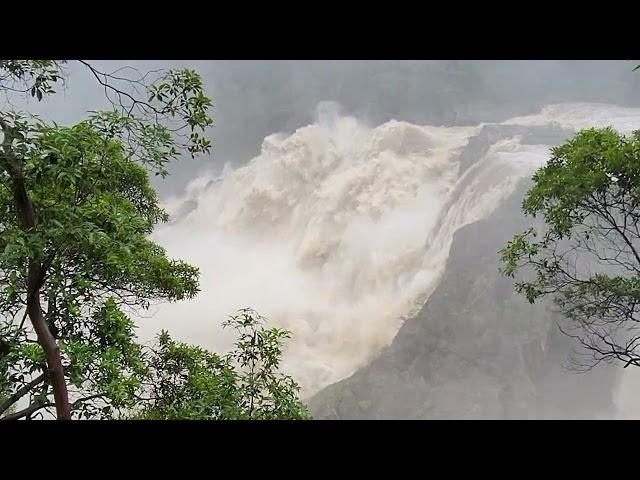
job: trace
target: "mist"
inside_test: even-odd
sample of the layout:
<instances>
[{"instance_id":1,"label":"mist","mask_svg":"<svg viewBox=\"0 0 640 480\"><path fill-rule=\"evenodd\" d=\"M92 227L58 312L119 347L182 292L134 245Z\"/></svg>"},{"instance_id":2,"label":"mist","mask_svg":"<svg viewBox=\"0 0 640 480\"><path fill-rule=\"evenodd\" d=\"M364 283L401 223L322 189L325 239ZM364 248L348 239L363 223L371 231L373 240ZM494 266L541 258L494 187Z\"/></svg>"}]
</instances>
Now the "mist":
<instances>
[{"instance_id":1,"label":"mist","mask_svg":"<svg viewBox=\"0 0 640 480\"><path fill-rule=\"evenodd\" d=\"M275 135L265 139L261 153L247 165L229 172L219 183L201 179L189 185L186 196L169 202L168 210L179 213L184 202L191 206L191 212L173 216L180 219L156 232L156 239L169 248L169 253L200 265L203 274L202 293L194 302L162 306L150 322L141 323L145 332L161 326L177 333L181 338L225 349L223 332L215 330L215 320L248 304L267 315L274 324L293 331L284 368L300 382L306 396L351 374L391 341L404 317L416 310L433 289L444 268L453 234L458 228L486 216L514 187L522 176L543 163L548 148L520 144L516 139L496 143L475 166L461 173L459 155L468 139L479 132L479 127L420 127L404 122L391 121L373 129L350 117L339 117L335 106L322 104L316 122L288 136Z\"/></svg>"},{"instance_id":2,"label":"mist","mask_svg":"<svg viewBox=\"0 0 640 480\"><path fill-rule=\"evenodd\" d=\"M404 320L416 314L436 288L446 267L453 238L459 229L489 216L515 189L517 184L546 162L551 147L580 128L611 125L626 133L640 126L640 77L631 73L634 64L621 61L132 61L93 63L108 71L126 64L143 70L189 67L199 71L214 102L213 154L197 160L186 158L169 167L170 177L155 181L172 221L152 234L173 255L201 267L201 293L194 301L159 305L138 320L141 337L149 340L163 327L178 339L197 343L221 352L230 348L233 338L219 324L239 308L252 306L276 325L293 331L283 368L301 384L306 399L363 368L392 342ZM81 120L87 111L107 106L100 88L81 64L69 65L68 91L43 103L29 102L29 109L65 125ZM628 373L617 395L622 417L640 416L632 399L639 391L640 375Z\"/></svg>"},{"instance_id":3,"label":"mist","mask_svg":"<svg viewBox=\"0 0 640 480\"><path fill-rule=\"evenodd\" d=\"M503 60L399 61L302 61L298 60L254 61L241 60L207 61L145 61L92 61L95 66L108 72L127 65L144 72L162 68L194 68L202 75L207 91L214 100L213 114L216 125L212 132L214 146L211 156L193 160L186 157L171 167L171 176L156 185L163 195L180 193L189 181L201 174L218 173L226 163L242 165L258 154L264 138L276 132L289 132L313 122L318 104L324 101L334 101L341 105L344 113L372 125L378 125L393 119L421 125L448 126L476 125L482 122L499 122L515 116L535 113L548 104L567 102L593 102L627 106L640 106L640 86L636 76L630 72L635 64L625 61L507 61ZM80 121L87 111L107 106L102 89L84 66L71 61L68 68L68 90L41 103L29 101L29 109L64 124Z\"/></svg>"}]
</instances>

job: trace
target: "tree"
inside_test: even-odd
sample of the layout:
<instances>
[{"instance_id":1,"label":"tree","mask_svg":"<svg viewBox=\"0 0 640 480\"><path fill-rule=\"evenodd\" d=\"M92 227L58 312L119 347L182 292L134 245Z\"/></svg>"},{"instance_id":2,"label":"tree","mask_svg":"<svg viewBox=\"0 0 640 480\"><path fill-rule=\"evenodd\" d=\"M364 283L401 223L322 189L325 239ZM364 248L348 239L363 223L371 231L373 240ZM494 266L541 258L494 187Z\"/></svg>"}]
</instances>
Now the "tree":
<instances>
[{"instance_id":1,"label":"tree","mask_svg":"<svg viewBox=\"0 0 640 480\"><path fill-rule=\"evenodd\" d=\"M0 111L0 128L4 137L0 149L0 315L2 335L0 365L2 402L0 414L28 394L30 405L12 415L29 418L39 410L55 406L58 419L70 419L74 409L88 415L85 402L99 398L107 402L105 410L127 406L144 370L138 346L134 343L133 325L120 307L147 307L150 301L189 298L197 292L197 268L167 258L163 249L146 238L157 222L167 220L149 183L147 169L166 176L166 164L185 151L194 156L210 150L210 142L200 135L213 123L207 112L212 101L204 95L200 77L192 70L158 72L155 79L122 77L118 72L105 73L82 61L103 88L114 109L104 112L94 112L87 120L71 128L50 125L14 111ZM42 101L64 77L64 61L4 60L0 62L0 89L5 93L26 93ZM76 388L71 403L67 383Z\"/></svg>"},{"instance_id":2,"label":"tree","mask_svg":"<svg viewBox=\"0 0 640 480\"><path fill-rule=\"evenodd\" d=\"M147 307L150 301L190 299L198 290L197 268L166 258L164 250L147 239L155 224L168 218L158 205L156 195L149 183L147 170L126 156L121 141L104 139L89 122L71 128L49 127L38 123L26 138L30 148L19 155L23 163L21 174L29 188L27 197L34 211L32 227L28 228L19 219L20 206L6 174L0 194L0 208L3 213L2 229L0 233L0 270L3 282L0 288L0 309L5 317L9 350L4 357L10 371L9 379L15 382L11 399L15 402L23 395L31 395L30 406L18 413L27 415L50 405L49 394L53 392L56 408L62 400L54 395L68 383L74 387L75 402L66 413L57 408L59 416L69 416L71 407L86 415L84 399L92 399L99 395L115 407L125 406L144 371L139 348L134 340L133 324L120 308ZM62 369L59 384L54 384L56 368ZM33 329L24 324L25 314L30 318ZM22 313L20 322L13 321Z\"/></svg>"},{"instance_id":3,"label":"tree","mask_svg":"<svg viewBox=\"0 0 640 480\"><path fill-rule=\"evenodd\" d=\"M165 331L160 335L155 349L139 345L130 313L158 301L176 301L193 297L198 291L198 268L168 258L163 248L147 239L156 224L168 220L149 181L149 172L166 175L165 165L185 151L193 155L209 151L210 143L198 134L212 123L206 111L211 104L195 71L167 71L158 82L147 83L101 72L82 61L101 85L114 108L109 112L96 112L72 128L50 124L10 111L0 113L3 140L0 151L0 419L38 418L55 408L57 418L247 418L251 419L308 418L308 413L298 398L299 388L291 378L277 373L286 331L262 327L264 319L249 309L228 320L241 337L233 353L222 357L201 348L173 341ZM0 90L29 94L40 101L62 77L64 62L40 61L0 61ZM134 90L144 87L148 95L140 100L112 81L130 82Z\"/></svg>"},{"instance_id":4,"label":"tree","mask_svg":"<svg viewBox=\"0 0 640 480\"><path fill-rule=\"evenodd\" d=\"M513 277L520 272L527 278L516 283L516 289L532 303L545 296L552 296L558 309L568 319L568 325L560 329L577 340L582 347L573 360L577 369L589 369L601 362L622 361L625 367L631 365L640 366L640 335L638 329L640 318L640 131L626 137L608 128L583 130L566 143L553 149L551 160L533 176L534 185L528 192L522 206L524 213L533 217L542 216L543 223L518 235L501 251L504 274Z\"/></svg>"},{"instance_id":5,"label":"tree","mask_svg":"<svg viewBox=\"0 0 640 480\"><path fill-rule=\"evenodd\" d=\"M134 418L149 419L310 419L309 413L298 397L299 387L290 376L278 373L284 339L291 337L289 331L275 328L268 329L264 327L265 319L250 309L243 309L229 319L223 326L237 330L238 338L235 347L230 353L222 357L199 347L173 341L166 331L160 334L157 347L151 350L149 359L150 371L142 410L135 414Z\"/></svg>"}]
</instances>

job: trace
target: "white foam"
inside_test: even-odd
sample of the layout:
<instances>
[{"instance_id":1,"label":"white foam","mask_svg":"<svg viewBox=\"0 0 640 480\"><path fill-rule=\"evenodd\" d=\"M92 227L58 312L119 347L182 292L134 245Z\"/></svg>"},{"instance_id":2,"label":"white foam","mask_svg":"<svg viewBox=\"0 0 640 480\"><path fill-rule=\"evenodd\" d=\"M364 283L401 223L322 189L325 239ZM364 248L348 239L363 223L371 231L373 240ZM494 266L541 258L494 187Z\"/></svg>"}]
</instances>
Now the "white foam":
<instances>
[{"instance_id":1,"label":"white foam","mask_svg":"<svg viewBox=\"0 0 640 480\"><path fill-rule=\"evenodd\" d=\"M186 199L196 200L199 206L181 221L159 228L153 236L168 249L170 254L198 265L202 271L202 291L196 300L158 307L152 320L140 320L142 334L147 337L165 327L177 337L222 351L230 347L233 338L219 328L223 319L240 307L251 306L269 318L272 324L292 329L294 336L287 350L285 369L302 384L305 396L353 373L393 339L404 317L417 309L436 286L448 258L451 241L457 229L487 216L513 189L518 181L547 160L548 146L521 145L518 137L499 141L460 176L458 154L481 127L432 127L392 121L372 129L351 118L338 115L335 108L324 104L319 122L287 135L272 135L264 140L261 154L243 167L225 173L225 178L216 184L202 178L191 183L184 198L176 199L167 207L175 212ZM635 121L640 125L640 110L575 104L547 107L538 115L513 119L504 123L528 125L559 124L576 128L595 118L598 124L610 122L625 128Z\"/></svg>"}]
</instances>

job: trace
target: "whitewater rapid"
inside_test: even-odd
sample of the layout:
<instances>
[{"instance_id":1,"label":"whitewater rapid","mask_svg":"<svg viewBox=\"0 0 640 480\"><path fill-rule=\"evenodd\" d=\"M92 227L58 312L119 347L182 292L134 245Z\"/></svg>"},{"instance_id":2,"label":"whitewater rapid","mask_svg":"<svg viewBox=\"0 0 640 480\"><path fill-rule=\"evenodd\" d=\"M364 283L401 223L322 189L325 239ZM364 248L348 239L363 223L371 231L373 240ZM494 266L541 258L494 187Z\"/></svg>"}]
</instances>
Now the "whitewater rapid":
<instances>
[{"instance_id":1,"label":"whitewater rapid","mask_svg":"<svg viewBox=\"0 0 640 480\"><path fill-rule=\"evenodd\" d=\"M285 352L284 370L300 382L305 397L351 374L392 341L404 318L419 309L437 285L447 260L453 235L459 228L488 216L514 189L517 183L547 161L550 145L523 141L523 135L510 126L529 128L547 126L569 131L588 126L613 126L628 133L640 124L640 110L593 104L552 105L536 115L515 118L491 127L502 133L497 136L485 135L487 124L465 127L420 126L394 120L373 128L356 119L339 115L329 103L320 106L317 122L289 134L277 134L265 138L259 155L238 169L225 168L222 174L196 178L182 196L170 199L166 206L175 221L156 230L154 239L167 247L169 255L189 261L201 268L201 293L194 301L162 305L153 309L150 316L139 321L141 337L149 338L164 327L178 338L223 352L234 342L230 332L221 331L220 323L239 308L251 306L270 319L270 324L290 329L294 335ZM481 148L472 146L484 138L488 143Z\"/></svg>"}]
</instances>

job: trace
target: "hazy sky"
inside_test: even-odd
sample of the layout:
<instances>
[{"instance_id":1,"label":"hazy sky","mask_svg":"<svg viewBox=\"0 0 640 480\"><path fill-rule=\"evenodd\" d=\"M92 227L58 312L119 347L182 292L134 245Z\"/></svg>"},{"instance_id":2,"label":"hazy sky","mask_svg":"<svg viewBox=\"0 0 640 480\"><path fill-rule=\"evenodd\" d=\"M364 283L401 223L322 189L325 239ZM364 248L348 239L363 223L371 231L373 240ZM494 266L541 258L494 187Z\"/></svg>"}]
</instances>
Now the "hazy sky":
<instances>
[{"instance_id":1,"label":"hazy sky","mask_svg":"<svg viewBox=\"0 0 640 480\"><path fill-rule=\"evenodd\" d=\"M132 65L143 71L160 68L187 67L198 69L205 80L207 91L213 98L216 126L212 132L214 147L211 157L193 161L187 159L172 168L173 176L157 185L162 193L177 192L202 170L219 170L225 162L244 163L258 154L263 138L272 133L283 131L290 132L312 121L317 103L327 100L337 101L343 106L344 112L376 125L391 119L406 120L414 123L456 125L503 120L512 116L532 113L549 103L576 101L612 103L627 106L640 105L640 73L632 73L635 63L623 61L296 61L214 61L123 61L94 61L95 65L110 71L125 65ZM82 119L86 111L104 106L103 95L95 80L82 65L72 62L69 67L70 76L67 91L38 106L31 104L29 108L65 124Z\"/></svg>"}]
</instances>

